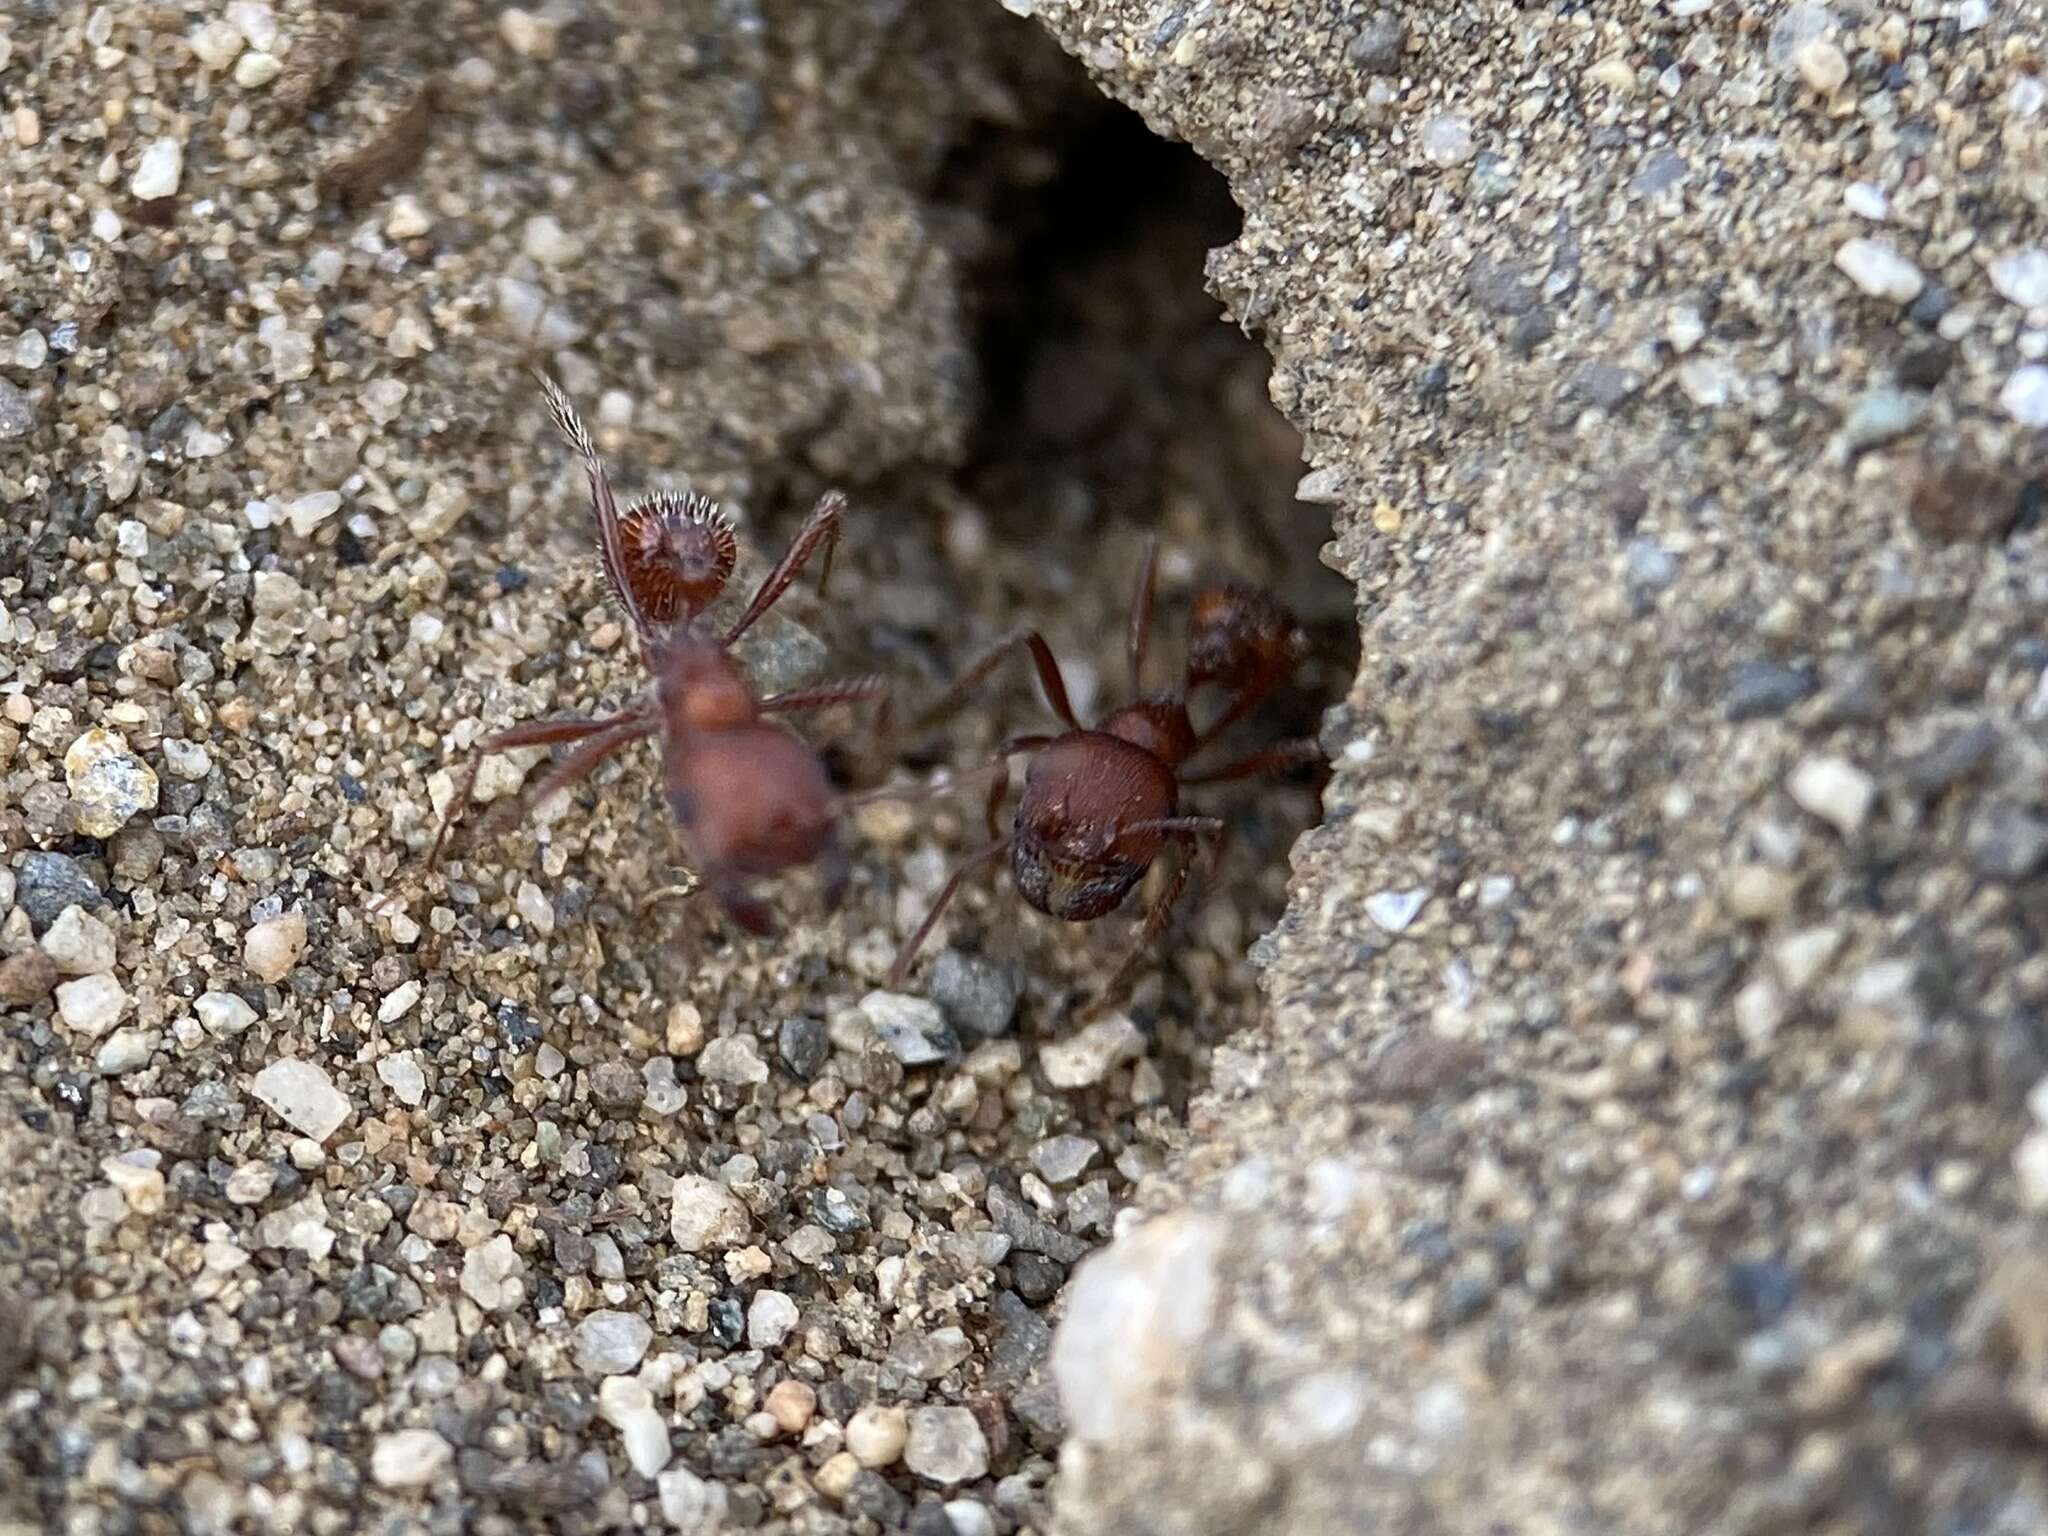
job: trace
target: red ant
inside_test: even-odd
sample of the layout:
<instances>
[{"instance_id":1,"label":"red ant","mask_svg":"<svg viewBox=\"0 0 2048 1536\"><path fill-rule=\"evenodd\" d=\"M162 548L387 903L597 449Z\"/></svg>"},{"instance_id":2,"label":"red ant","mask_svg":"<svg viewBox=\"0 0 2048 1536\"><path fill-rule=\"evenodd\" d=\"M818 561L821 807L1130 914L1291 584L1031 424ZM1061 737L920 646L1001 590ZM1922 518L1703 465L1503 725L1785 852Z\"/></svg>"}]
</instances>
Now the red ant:
<instances>
[{"instance_id":1,"label":"red ant","mask_svg":"<svg viewBox=\"0 0 2048 1536\"><path fill-rule=\"evenodd\" d=\"M544 377L540 380L556 423L585 465L597 524L602 565L610 587L629 617L651 684L632 704L612 715L531 722L494 735L479 746L428 858L432 868L487 756L519 747L574 742L582 744L509 807L494 807L477 829L487 834L577 781L627 744L647 736L660 736L666 799L686 852L705 883L741 928L757 936L774 930L767 904L748 893L744 882L814 861L824 866L827 906L842 898L849 871L836 834L842 803L816 753L796 734L761 718L884 696L887 684L872 675L829 682L757 699L730 649L784 594L822 543L825 553L820 592L829 576L845 503L843 494L828 490L737 620L722 635L705 630L699 620L722 590L735 565L736 543L731 525L715 503L698 495L655 494L620 511L596 448L561 389Z\"/></svg>"},{"instance_id":2,"label":"red ant","mask_svg":"<svg viewBox=\"0 0 2048 1536\"><path fill-rule=\"evenodd\" d=\"M1229 583L1200 590L1191 606L1185 668L1179 688L1143 696L1141 678L1152 614L1157 546L1148 540L1132 605L1127 644L1132 703L1113 710L1093 729L1074 716L1059 666L1039 633L1015 632L983 655L921 718L923 724L943 716L1008 655L1021 649L1030 656L1048 705L1067 731L1014 737L1002 744L986 811L990 842L954 869L921 924L899 950L887 984L900 987L917 952L968 873L1007 853L1016 889L1040 912L1076 923L1101 917L1119 906L1171 842L1188 850L1166 888L1145 914L1135 946L1096 1002L1112 1000L1163 929L1193 870L1195 846L1212 838L1212 856L1220 852L1227 824L1215 817L1180 813L1180 787L1257 777L1322 759L1313 741L1282 742L1200 772L1187 772L1187 763L1282 684L1308 653L1307 637L1282 603L1265 592ZM1031 754L1012 830L1000 835L998 813L1009 788L1008 759L1014 752ZM1212 685L1231 690L1220 715L1198 733L1187 704L1196 689Z\"/></svg>"}]
</instances>

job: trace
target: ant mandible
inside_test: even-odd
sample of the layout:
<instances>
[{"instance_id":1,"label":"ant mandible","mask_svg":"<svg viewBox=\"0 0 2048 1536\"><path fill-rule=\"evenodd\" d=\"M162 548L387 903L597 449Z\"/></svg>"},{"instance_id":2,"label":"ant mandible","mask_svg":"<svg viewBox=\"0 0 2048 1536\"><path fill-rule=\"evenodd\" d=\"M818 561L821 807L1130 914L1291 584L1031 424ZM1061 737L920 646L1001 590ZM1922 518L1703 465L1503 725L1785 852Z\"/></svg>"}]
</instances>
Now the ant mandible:
<instances>
[{"instance_id":1,"label":"ant mandible","mask_svg":"<svg viewBox=\"0 0 2048 1536\"><path fill-rule=\"evenodd\" d=\"M1117 908L1171 843L1185 850L1174 875L1144 917L1133 949L1095 1003L1112 1001L1163 929L1192 874L1196 846L1205 838L1218 853L1227 824L1215 817L1181 813L1180 788L1255 777L1322 760L1314 741L1275 744L1206 770L1189 772L1188 762L1283 683L1308 652L1307 638L1286 607L1263 590L1223 583L1200 590L1191 605L1186 659L1180 687L1145 697L1141 679L1153 607L1157 545L1148 539L1132 604L1127 645L1132 702L1114 710L1091 729L1076 720L1057 661L1037 631L1017 631L987 651L920 719L925 724L942 717L1012 652L1028 653L1051 711L1067 728L1063 733L1019 735L1002 744L987 806L989 843L957 865L893 964L888 985L900 987L918 950L968 874L1007 853L1014 883L1030 906L1074 923L1095 919ZM998 813L1009 788L1008 759L1019 753L1031 754L1011 831L1001 834ZM1189 713L1189 698L1206 685L1229 690L1220 715L1198 732Z\"/></svg>"},{"instance_id":2,"label":"ant mandible","mask_svg":"<svg viewBox=\"0 0 2048 1536\"><path fill-rule=\"evenodd\" d=\"M646 736L660 736L665 796L684 849L702 879L740 928L756 936L774 931L767 903L749 893L745 882L815 861L824 867L827 906L837 905L849 877L836 832L843 803L817 755L799 736L762 718L882 697L888 685L873 675L844 679L757 698L730 649L781 598L822 544L821 594L829 575L845 504L843 494L828 490L736 621L721 635L699 622L733 571L737 543L730 523L714 502L697 495L655 494L620 510L596 448L563 392L545 376L540 381L557 425L584 463L595 513L603 571L632 626L651 684L632 704L612 715L536 721L495 734L478 747L428 858L433 868L457 816L468 804L483 759L525 745L581 743L540 782L486 815L477 830L486 835L583 778L619 749Z\"/></svg>"}]
</instances>

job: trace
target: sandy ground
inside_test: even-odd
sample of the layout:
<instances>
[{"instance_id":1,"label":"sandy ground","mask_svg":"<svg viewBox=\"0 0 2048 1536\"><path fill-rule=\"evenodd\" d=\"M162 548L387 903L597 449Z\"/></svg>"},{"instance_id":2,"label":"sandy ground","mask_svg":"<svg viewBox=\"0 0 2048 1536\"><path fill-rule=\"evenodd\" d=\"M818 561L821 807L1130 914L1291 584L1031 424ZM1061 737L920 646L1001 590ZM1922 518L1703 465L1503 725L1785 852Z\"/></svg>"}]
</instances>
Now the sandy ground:
<instances>
[{"instance_id":1,"label":"sandy ground","mask_svg":"<svg viewBox=\"0 0 2048 1536\"><path fill-rule=\"evenodd\" d=\"M2042 8L2013 3L1325 6L1097 0L993 5L652 3L530 13L456 5L429 30L396 5L19 7L2 34L0 617L0 983L0 1499L23 1530L615 1529L1090 1533L2033 1531L2048 1525L2044 1438L2048 773L2039 433L2048 423ZM484 731L630 694L636 670L592 569L576 478L523 374L540 363L566 381L630 489L685 484L729 501L756 570L828 482L853 493L852 535L829 603L805 591L748 657L765 677L878 668L916 698L1012 622L1038 621L1091 696L1113 696L1129 561L1148 530L1164 536L1167 614L1211 571L1274 582L1312 619L1325 655L1265 726L1322 729L1336 766L1319 825L1302 790L1227 797L1239 851L1115 1024L1084 1033L1072 1017L1128 929L1059 930L988 886L966 896L904 1000L870 994L977 819L951 805L863 813L851 900L829 920L792 880L775 943L740 941L680 883L644 752L432 881L417 870L452 763ZM1036 714L1020 679L888 763L854 716L819 722L849 786L965 761ZM1081 71L1176 145L1151 146L1096 105Z\"/></svg>"}]
</instances>

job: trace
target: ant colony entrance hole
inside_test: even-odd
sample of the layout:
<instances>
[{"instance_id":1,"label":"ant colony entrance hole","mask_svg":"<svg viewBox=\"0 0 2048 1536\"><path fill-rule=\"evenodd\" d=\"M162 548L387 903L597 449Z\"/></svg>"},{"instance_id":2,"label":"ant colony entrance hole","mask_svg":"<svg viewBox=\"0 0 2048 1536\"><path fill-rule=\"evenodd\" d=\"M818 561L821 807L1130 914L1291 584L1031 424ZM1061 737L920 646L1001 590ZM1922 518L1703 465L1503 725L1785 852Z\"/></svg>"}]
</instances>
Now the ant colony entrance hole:
<instances>
[{"instance_id":1,"label":"ant colony entrance hole","mask_svg":"<svg viewBox=\"0 0 2048 1536\"><path fill-rule=\"evenodd\" d=\"M1294 609L1316 646L1290 686L1224 739L1241 748L1316 734L1322 710L1342 696L1356 655L1350 590L1317 559L1329 531L1324 512L1296 501L1301 441L1267 398L1268 355L1227 322L1202 281L1207 253L1237 236L1240 218L1223 179L1187 146L1156 138L1136 115L1102 97L1075 65L1026 24L1017 68L1035 116L960 145L939 174L933 201L970 211L963 224L986 237L967 251L967 285L979 338L981 406L969 458L951 485L955 503L943 519L952 614L923 661L947 677L1014 626L1038 627L1058 657L1083 721L1129 700L1123 638L1142 546L1155 533L1163 551L1145 687L1164 688L1182 660L1189 597L1200 584L1225 578L1269 589ZM1182 810L1225 817L1232 837L1218 878L1189 892L1166 936L1143 961L1124 1006L1148 1032L1163 1101L1177 1115L1207 1078L1209 1050L1250 1019L1257 1000L1246 952L1284 910L1290 846L1319 816L1311 775L1188 792ZM1113 918L1076 926L1029 913L1004 871L972 879L922 963L947 945L977 950L1078 1000L1094 994L1133 941L1145 900L1170 871L1171 855ZM960 716L910 747L958 765L1012 733L1045 729L1050 721L1023 662L1006 662ZM964 795L949 814L948 853L955 860L982 841L978 798ZM1072 1021L1041 1010L1042 1033L1065 1034ZM936 885L936 867L911 872L915 886Z\"/></svg>"}]
</instances>

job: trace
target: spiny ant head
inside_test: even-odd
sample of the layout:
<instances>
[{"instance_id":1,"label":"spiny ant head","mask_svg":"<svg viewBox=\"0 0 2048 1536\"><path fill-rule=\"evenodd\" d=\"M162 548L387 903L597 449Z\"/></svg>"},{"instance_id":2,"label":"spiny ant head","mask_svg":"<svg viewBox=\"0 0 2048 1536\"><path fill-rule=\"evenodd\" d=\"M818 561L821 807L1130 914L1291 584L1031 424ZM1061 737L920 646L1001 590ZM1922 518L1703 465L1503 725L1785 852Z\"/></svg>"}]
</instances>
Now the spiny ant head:
<instances>
[{"instance_id":1,"label":"spiny ant head","mask_svg":"<svg viewBox=\"0 0 2048 1536\"><path fill-rule=\"evenodd\" d=\"M665 626L697 616L717 598L735 566L736 540L730 523L714 503L702 496L661 493L628 506L620 517L627 599L648 626Z\"/></svg>"},{"instance_id":2,"label":"spiny ant head","mask_svg":"<svg viewBox=\"0 0 2048 1536\"><path fill-rule=\"evenodd\" d=\"M1210 683L1238 689L1255 683L1281 680L1310 653L1308 636L1285 605L1266 591L1236 584L1218 584L1199 591L1191 604L1188 632L1186 685L1190 690Z\"/></svg>"}]
</instances>

